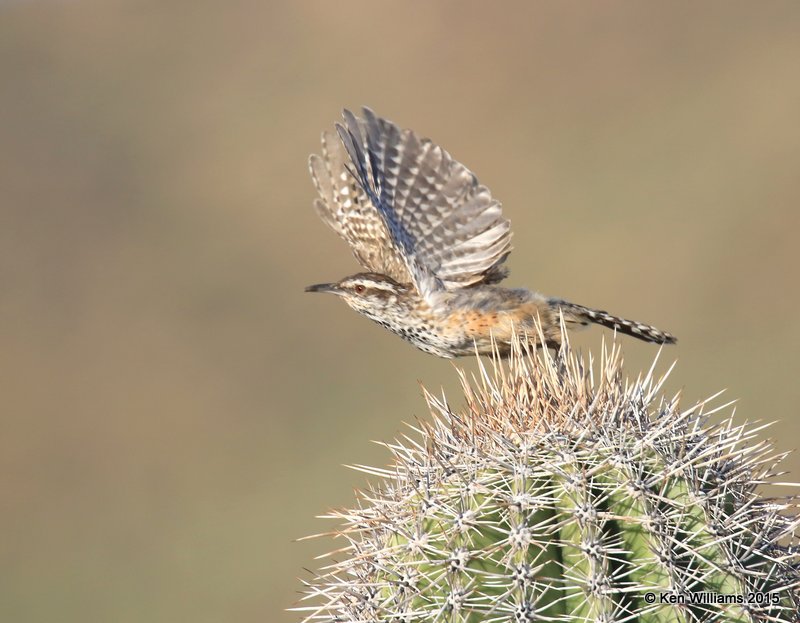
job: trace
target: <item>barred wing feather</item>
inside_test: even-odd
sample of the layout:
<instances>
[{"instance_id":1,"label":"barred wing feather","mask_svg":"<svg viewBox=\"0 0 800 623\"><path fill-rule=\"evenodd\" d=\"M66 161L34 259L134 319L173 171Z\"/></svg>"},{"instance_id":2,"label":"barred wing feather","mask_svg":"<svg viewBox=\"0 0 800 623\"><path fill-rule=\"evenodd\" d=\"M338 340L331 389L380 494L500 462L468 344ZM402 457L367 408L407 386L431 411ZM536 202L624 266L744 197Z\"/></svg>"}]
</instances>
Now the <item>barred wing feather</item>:
<instances>
[{"instance_id":1,"label":"barred wing feather","mask_svg":"<svg viewBox=\"0 0 800 623\"><path fill-rule=\"evenodd\" d=\"M321 219L347 242L358 262L367 270L387 275L401 283L407 283L411 281L404 261L391 239L382 219L363 190L350 172L349 157L337 135L329 131L322 134L322 154L310 156L309 166L319 197L313 204Z\"/></svg>"},{"instance_id":2,"label":"barred wing feather","mask_svg":"<svg viewBox=\"0 0 800 623\"><path fill-rule=\"evenodd\" d=\"M312 159L312 173L315 178L346 179L339 169L349 171L357 183L349 190L351 199L357 203L360 221L368 221L371 208L373 220L369 222L370 231L380 234L371 244L378 246L388 245L393 248L380 251L383 262L387 257L396 275L404 272L426 298L442 289L452 289L499 281L507 275L503 264L510 252L510 222L503 218L500 204L466 167L454 159L442 148L408 130L402 130L365 107L362 118L358 118L349 111L344 110L344 124L336 125L346 157L330 146L329 135L323 149L328 155L320 161ZM367 237L354 235L353 218L337 197L336 189L329 187L325 179L316 182L325 203L320 210L323 217L352 245L359 260L374 253L356 249L353 243L367 244ZM372 259L370 269L382 272ZM326 197L334 197L333 210ZM376 227L374 216L384 228ZM332 159L337 166L329 166Z\"/></svg>"}]
</instances>

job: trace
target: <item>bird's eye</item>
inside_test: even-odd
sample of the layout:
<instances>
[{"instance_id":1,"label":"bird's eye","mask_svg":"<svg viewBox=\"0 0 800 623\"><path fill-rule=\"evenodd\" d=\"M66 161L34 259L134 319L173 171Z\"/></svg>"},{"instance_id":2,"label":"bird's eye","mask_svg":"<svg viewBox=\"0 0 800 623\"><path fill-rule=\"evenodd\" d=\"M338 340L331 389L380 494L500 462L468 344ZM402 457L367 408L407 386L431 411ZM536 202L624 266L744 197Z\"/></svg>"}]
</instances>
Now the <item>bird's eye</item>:
<instances>
[{"instance_id":1,"label":"bird's eye","mask_svg":"<svg viewBox=\"0 0 800 623\"><path fill-rule=\"evenodd\" d=\"M359 284L354 286L354 291L359 294L363 294L364 293L366 289L364 285Z\"/></svg>"}]
</instances>

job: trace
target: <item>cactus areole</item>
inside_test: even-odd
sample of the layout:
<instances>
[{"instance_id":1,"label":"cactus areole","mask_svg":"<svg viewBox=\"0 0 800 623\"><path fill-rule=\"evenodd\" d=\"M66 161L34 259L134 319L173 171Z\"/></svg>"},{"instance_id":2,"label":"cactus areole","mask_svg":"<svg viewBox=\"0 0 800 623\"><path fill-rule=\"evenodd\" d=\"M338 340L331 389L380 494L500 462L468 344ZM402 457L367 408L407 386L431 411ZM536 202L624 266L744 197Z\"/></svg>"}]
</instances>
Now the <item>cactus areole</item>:
<instances>
[{"instance_id":1,"label":"cactus areole","mask_svg":"<svg viewBox=\"0 0 800 623\"><path fill-rule=\"evenodd\" d=\"M604 350L597 365L587 364L566 346L557 354L531 352L518 345L508 363L481 365L478 376L461 375L467 407L456 412L444 400L425 393L434 417L401 442L387 444L394 461L388 469L359 468L379 477L370 489L360 494L357 508L331 513L340 525L333 534L341 544L329 563L306 583L305 595L297 607L308 621L494 623L540 621L589 622L798 621L800 583L793 498L761 500L756 486L770 481L779 459L768 442L755 440L756 428L736 425L729 419L712 427L701 404L681 411L677 399L660 398L662 382L650 373L632 384L623 381L619 349Z\"/></svg>"}]
</instances>

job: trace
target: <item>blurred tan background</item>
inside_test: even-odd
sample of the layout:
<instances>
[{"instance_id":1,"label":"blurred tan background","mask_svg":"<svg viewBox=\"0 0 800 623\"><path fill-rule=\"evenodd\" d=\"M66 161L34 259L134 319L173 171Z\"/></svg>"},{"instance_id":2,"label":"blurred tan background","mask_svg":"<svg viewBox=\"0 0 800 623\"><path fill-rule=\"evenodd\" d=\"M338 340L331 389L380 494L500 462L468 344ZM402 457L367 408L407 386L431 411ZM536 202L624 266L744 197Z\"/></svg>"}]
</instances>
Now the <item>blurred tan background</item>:
<instances>
[{"instance_id":1,"label":"blurred tan background","mask_svg":"<svg viewBox=\"0 0 800 623\"><path fill-rule=\"evenodd\" d=\"M678 334L681 343L665 352L663 366L680 359L667 388L695 401L725 387L738 402L737 419L779 420L770 432L784 451L798 446L800 387L797 378L800 193L800 6L795 2L546 3L102 2L0 2L0 431L0 620L19 622L291 621L300 578L331 542L292 540L331 527L313 515L349 503L364 479L341 464L384 464L388 455L369 440L391 440L411 420L426 413L417 382L448 389L457 403L452 365L417 351L330 298L303 295L303 286L353 273L357 266L343 243L316 218L305 160L343 108L368 104L381 114L434 139L474 170L503 203L516 231L510 282L647 321ZM631 376L649 364L656 349L627 339L624 346ZM582 348L597 348L604 332L594 328L575 339ZM800 478L800 460L794 454L786 465Z\"/></svg>"}]
</instances>

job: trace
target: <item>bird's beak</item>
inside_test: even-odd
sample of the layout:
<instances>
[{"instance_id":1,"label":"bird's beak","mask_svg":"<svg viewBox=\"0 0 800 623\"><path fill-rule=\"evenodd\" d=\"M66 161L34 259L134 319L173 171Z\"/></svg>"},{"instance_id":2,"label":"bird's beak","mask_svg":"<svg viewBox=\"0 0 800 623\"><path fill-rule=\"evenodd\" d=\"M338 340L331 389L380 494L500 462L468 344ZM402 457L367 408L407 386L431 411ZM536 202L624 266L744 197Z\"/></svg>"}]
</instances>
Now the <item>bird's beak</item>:
<instances>
[{"instance_id":1,"label":"bird's beak","mask_svg":"<svg viewBox=\"0 0 800 623\"><path fill-rule=\"evenodd\" d=\"M319 284L307 286L305 289L305 292L317 292L337 294L341 292L341 291L338 285L334 283L327 283L325 284Z\"/></svg>"}]
</instances>

